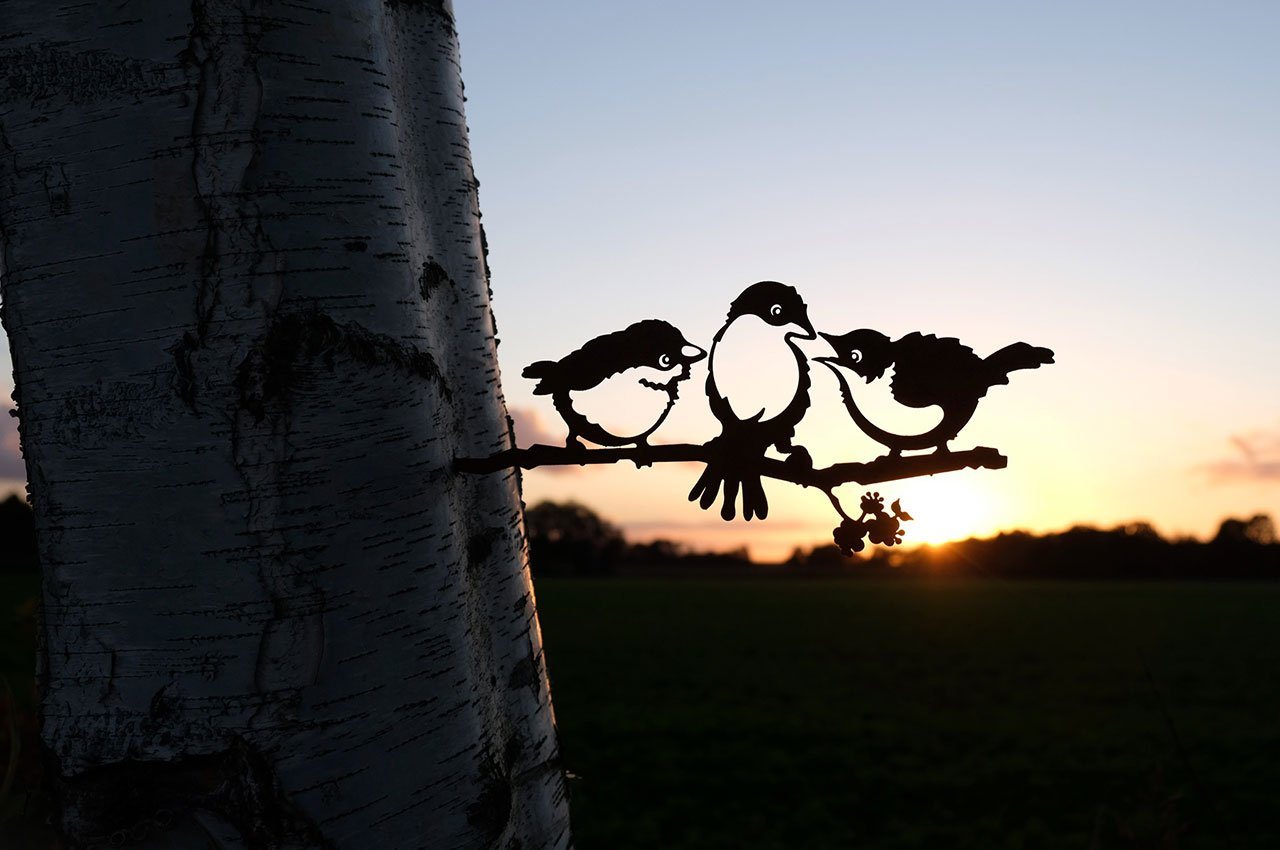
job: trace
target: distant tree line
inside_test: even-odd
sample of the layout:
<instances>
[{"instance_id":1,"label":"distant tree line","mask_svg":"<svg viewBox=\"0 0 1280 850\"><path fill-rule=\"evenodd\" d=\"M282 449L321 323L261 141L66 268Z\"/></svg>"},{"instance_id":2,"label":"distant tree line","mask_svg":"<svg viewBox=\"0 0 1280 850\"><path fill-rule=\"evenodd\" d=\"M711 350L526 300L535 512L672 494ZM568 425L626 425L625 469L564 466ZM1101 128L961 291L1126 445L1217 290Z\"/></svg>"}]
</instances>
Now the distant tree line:
<instances>
[{"instance_id":1,"label":"distant tree line","mask_svg":"<svg viewBox=\"0 0 1280 850\"><path fill-rule=\"evenodd\" d=\"M933 546L878 548L855 558L845 558L834 544L795 550L780 571L776 566L754 563L745 547L723 552L700 551L666 539L630 543L619 528L580 503L543 501L526 509L526 526L534 575L557 576L672 575L837 575L854 577L935 576L1083 579L1263 579L1280 578L1280 545L1274 520L1265 514L1224 520L1211 541L1162 537L1149 523L1133 522L1106 530L1080 525L1062 532L1040 535L1020 531ZM13 495L0 503L0 574L35 573L38 565L31 509L23 499Z\"/></svg>"},{"instance_id":2,"label":"distant tree line","mask_svg":"<svg viewBox=\"0 0 1280 850\"><path fill-rule=\"evenodd\" d=\"M638 572L653 573L688 571L717 573L749 570L754 566L745 547L727 552L704 552L693 550L673 541L661 539L643 543L633 543L626 540L620 529L580 503L543 501L527 508L525 514L531 565L535 575L605 576Z\"/></svg>"},{"instance_id":3,"label":"distant tree line","mask_svg":"<svg viewBox=\"0 0 1280 850\"><path fill-rule=\"evenodd\" d=\"M1005 533L989 538L963 540L942 545L877 551L852 561L841 556L835 545L795 551L786 565L799 572L848 572L868 576L952 576L1005 578L1106 579L1280 579L1280 549L1273 520L1264 514L1248 518L1223 520L1216 535L1207 542L1191 538L1165 539L1149 524L1137 521L1106 530L1080 525L1062 532L1038 535L1020 531Z\"/></svg>"},{"instance_id":4,"label":"distant tree line","mask_svg":"<svg viewBox=\"0 0 1280 850\"><path fill-rule=\"evenodd\" d=\"M721 553L700 552L665 539L631 544L618 528L579 503L540 502L525 511L534 574L592 576L653 574L780 575L835 575L855 577L959 576L964 577L1086 579L1280 579L1280 545L1273 520L1268 515L1223 520L1216 535L1207 542L1189 538L1165 539L1148 523L1134 522L1106 530L1080 525L1062 532L1040 535L1018 532L933 546L878 548L856 558L845 558L834 544L795 550L782 569L753 563L745 549Z\"/></svg>"}]
</instances>

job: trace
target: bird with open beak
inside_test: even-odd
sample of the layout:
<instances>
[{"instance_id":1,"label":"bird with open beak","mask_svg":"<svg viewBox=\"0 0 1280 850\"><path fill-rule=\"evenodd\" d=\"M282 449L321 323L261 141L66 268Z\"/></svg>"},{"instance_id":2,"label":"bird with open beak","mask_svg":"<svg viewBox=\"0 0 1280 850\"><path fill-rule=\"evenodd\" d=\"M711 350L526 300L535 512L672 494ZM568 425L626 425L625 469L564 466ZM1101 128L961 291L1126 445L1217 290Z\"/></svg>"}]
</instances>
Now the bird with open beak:
<instances>
[{"instance_id":1,"label":"bird with open beak","mask_svg":"<svg viewBox=\"0 0 1280 850\"><path fill-rule=\"evenodd\" d=\"M897 340L872 329L858 329L842 335L821 334L835 351L835 357L815 357L836 375L847 412L863 432L890 449L890 455L898 455L904 450L929 449L947 452L947 444L968 423L989 388L1008 383L1008 374L1016 370L1032 369L1055 362L1052 350L1017 341L982 359L957 339L912 333ZM909 408L939 407L943 413L940 423L922 433L910 435L896 434L873 423L858 405L851 386L859 377L869 384L891 372L890 391L895 402Z\"/></svg>"}]
</instances>

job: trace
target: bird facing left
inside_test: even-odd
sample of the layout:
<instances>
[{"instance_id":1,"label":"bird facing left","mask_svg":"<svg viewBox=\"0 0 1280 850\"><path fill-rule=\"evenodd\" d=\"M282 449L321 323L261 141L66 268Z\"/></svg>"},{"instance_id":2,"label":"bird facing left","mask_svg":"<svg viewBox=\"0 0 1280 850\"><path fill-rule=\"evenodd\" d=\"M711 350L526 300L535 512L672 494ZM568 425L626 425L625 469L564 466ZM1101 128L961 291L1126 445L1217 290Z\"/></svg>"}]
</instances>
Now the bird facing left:
<instances>
[{"instance_id":1,"label":"bird facing left","mask_svg":"<svg viewBox=\"0 0 1280 850\"><path fill-rule=\"evenodd\" d=\"M707 356L705 350L688 342L678 329L666 321L652 319L634 323L625 329L594 338L561 359L535 362L524 369L522 376L538 380L534 395L551 395L553 404L570 430L565 442L569 448L584 448L580 438L602 446L647 445L647 441L668 416L678 397L678 384L690 376L690 366Z\"/></svg>"}]
</instances>

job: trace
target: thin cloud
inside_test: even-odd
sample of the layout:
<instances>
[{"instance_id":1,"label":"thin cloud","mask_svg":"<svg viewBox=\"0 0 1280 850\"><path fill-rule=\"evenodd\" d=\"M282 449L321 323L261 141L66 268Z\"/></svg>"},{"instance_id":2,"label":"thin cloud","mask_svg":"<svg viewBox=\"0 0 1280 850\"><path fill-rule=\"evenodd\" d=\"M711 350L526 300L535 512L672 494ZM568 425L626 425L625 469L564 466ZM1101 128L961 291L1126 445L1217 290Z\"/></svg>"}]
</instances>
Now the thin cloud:
<instances>
[{"instance_id":1,"label":"thin cloud","mask_svg":"<svg viewBox=\"0 0 1280 850\"><path fill-rule=\"evenodd\" d=\"M523 448L533 444L564 445L565 435L557 433L548 427L540 412L535 409L526 407L510 407L508 411L513 422L517 444Z\"/></svg>"},{"instance_id":2,"label":"thin cloud","mask_svg":"<svg viewBox=\"0 0 1280 850\"><path fill-rule=\"evenodd\" d=\"M538 444L561 446L565 444L566 434L557 432L548 426L540 412L533 408L514 406L507 408L513 423L516 445L522 447ZM581 471L577 466L544 466L537 469L555 474L567 474Z\"/></svg>"},{"instance_id":3,"label":"thin cloud","mask_svg":"<svg viewBox=\"0 0 1280 850\"><path fill-rule=\"evenodd\" d=\"M1244 434L1232 436L1230 442L1236 451L1236 457L1226 458L1201 465L1198 470L1208 475L1211 480L1221 483L1249 481L1280 481L1280 427L1272 430L1257 430Z\"/></svg>"}]
</instances>

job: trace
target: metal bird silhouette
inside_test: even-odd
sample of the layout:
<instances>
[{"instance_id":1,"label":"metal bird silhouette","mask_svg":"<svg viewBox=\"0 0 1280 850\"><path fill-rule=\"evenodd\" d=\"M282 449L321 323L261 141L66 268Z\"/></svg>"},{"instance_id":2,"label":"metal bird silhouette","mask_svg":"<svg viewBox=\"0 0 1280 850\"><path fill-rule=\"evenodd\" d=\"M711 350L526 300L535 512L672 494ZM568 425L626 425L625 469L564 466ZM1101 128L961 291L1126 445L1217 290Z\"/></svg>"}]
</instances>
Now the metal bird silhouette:
<instances>
[{"instance_id":1,"label":"metal bird silhouette","mask_svg":"<svg viewBox=\"0 0 1280 850\"><path fill-rule=\"evenodd\" d=\"M688 497L709 510L723 487L722 519L733 520L740 493L744 519L767 518L768 504L755 464L771 445L789 456L787 461L808 468L813 465L806 449L792 445L794 430L808 408L810 379L806 356L791 340L817 338L803 300L795 288L772 280L752 284L731 303L726 322L713 339L706 388L711 411L721 424L721 434L707 444L709 461ZM761 380L767 371L769 380Z\"/></svg>"},{"instance_id":2,"label":"metal bird silhouette","mask_svg":"<svg viewBox=\"0 0 1280 850\"><path fill-rule=\"evenodd\" d=\"M647 445L648 437L663 423L678 398L678 384L690 376L690 365L707 356L704 350L688 342L677 328L665 321L651 319L638 322L622 330L594 338L558 361L538 361L526 367L522 375L539 381L534 390L534 395L549 395L569 429L566 445L571 448L583 448L580 437L602 446ZM600 420L619 418L619 414L630 414L631 422L607 425Z\"/></svg>"},{"instance_id":3,"label":"metal bird silhouette","mask_svg":"<svg viewBox=\"0 0 1280 850\"><path fill-rule=\"evenodd\" d=\"M968 423L989 388L1007 383L1010 371L1032 369L1055 362L1052 350L1018 341L982 359L957 339L912 333L895 341L873 329L858 329L842 335L821 334L834 348L836 356L814 358L831 369L838 379L844 404L853 421L869 436L889 448L892 457L905 450L928 449L947 451L947 444ZM878 426L868 418L855 401L849 383L849 372L870 382L883 377L892 366L893 374L890 384L892 397L899 403L910 408L940 407L944 413L940 423L926 432L914 435L895 434Z\"/></svg>"},{"instance_id":4,"label":"metal bird silhouette","mask_svg":"<svg viewBox=\"0 0 1280 850\"><path fill-rule=\"evenodd\" d=\"M832 538L846 556L872 545L897 546L905 534L901 524L913 520L896 499L887 512L879 492L864 494L857 518L845 510L835 490L846 483L872 484L971 468L1004 468L1008 460L997 449L982 447L952 453L947 445L970 420L990 387L1008 383L1010 372L1054 363L1054 352L1019 341L983 358L955 338L913 333L896 340L865 327L840 335L823 333L835 356L815 358L835 374L848 415L866 434L890 449L887 455L868 462L844 461L816 470L807 449L794 443L796 428L810 407L811 378L808 359L796 341L817 339L806 304L795 288L776 281L759 281L734 298L708 352L688 342L675 326L652 318L589 341L559 360L543 360L527 366L522 375L538 381L533 394L549 396L570 430L564 446L512 446L485 457L455 458L456 470L479 475L513 467L531 469L544 466L606 464L629 460L639 467L668 462L705 464L687 497L707 511L719 500L722 519L734 520L740 503L744 519L766 519L770 508L761 481L766 476L823 491L841 520ZM678 398L678 385L689 377L691 365L708 356L706 388L710 411L720 424L720 434L702 444L648 444L649 437L663 424ZM856 379L886 381L894 401L906 408L941 408L941 422L919 434L898 434L874 423L859 405L852 392ZM934 449L931 454L901 456L904 450ZM787 456L781 461L767 455L771 448ZM620 415L630 414L631 422L619 424ZM602 447L588 450L583 438Z\"/></svg>"}]
</instances>

